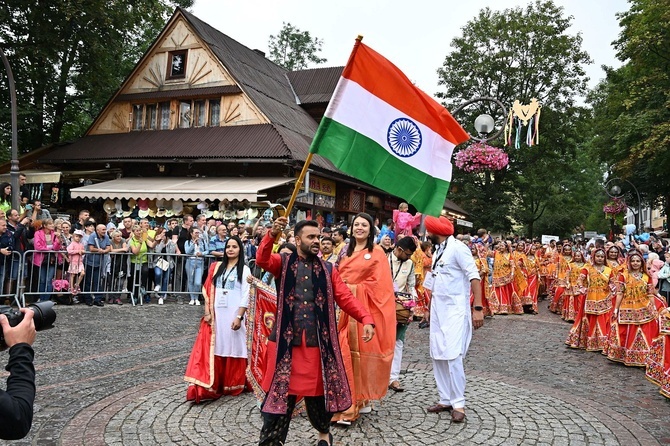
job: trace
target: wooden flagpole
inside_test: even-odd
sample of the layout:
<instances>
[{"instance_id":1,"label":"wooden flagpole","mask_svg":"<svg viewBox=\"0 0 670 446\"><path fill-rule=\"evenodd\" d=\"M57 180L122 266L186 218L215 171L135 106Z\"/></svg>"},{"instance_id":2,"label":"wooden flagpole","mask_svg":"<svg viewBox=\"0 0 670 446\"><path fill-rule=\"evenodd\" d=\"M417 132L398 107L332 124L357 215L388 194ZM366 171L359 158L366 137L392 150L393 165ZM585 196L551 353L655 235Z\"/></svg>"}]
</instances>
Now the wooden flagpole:
<instances>
[{"instance_id":1,"label":"wooden flagpole","mask_svg":"<svg viewBox=\"0 0 670 446\"><path fill-rule=\"evenodd\" d=\"M313 156L313 153L310 152L307 157L304 164L301 172L296 182L294 190L286 207L283 212L283 216L288 217L291 211L296 199L299 192L302 187L304 180ZM361 42L363 38L363 35L358 35L355 41Z\"/></svg>"},{"instance_id":2,"label":"wooden flagpole","mask_svg":"<svg viewBox=\"0 0 670 446\"><path fill-rule=\"evenodd\" d=\"M297 197L297 195L302 187L307 171L313 157L313 153L310 152L307 157L304 164L301 172L296 182L294 190L286 207L283 212L283 216L288 217L291 211Z\"/></svg>"}]
</instances>

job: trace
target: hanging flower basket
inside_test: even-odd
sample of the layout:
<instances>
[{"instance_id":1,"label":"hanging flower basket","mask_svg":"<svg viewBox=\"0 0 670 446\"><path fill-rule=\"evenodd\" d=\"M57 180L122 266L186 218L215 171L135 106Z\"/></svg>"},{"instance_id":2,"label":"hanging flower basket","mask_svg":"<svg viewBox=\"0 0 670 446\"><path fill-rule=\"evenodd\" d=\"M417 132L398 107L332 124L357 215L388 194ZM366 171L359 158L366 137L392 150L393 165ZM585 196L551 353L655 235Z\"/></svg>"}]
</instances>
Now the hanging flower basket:
<instances>
[{"instance_id":1,"label":"hanging flower basket","mask_svg":"<svg viewBox=\"0 0 670 446\"><path fill-rule=\"evenodd\" d=\"M613 218L621 214L625 213L627 209L627 205L623 200L618 198L614 198L613 200L605 204L602 211L606 214L606 218Z\"/></svg>"},{"instance_id":2,"label":"hanging flower basket","mask_svg":"<svg viewBox=\"0 0 670 446\"><path fill-rule=\"evenodd\" d=\"M480 142L477 142L458 152L455 156L455 165L460 169L466 172L473 173L479 173L487 171L496 171L504 169L508 164L509 161L508 156L503 150Z\"/></svg>"}]
</instances>

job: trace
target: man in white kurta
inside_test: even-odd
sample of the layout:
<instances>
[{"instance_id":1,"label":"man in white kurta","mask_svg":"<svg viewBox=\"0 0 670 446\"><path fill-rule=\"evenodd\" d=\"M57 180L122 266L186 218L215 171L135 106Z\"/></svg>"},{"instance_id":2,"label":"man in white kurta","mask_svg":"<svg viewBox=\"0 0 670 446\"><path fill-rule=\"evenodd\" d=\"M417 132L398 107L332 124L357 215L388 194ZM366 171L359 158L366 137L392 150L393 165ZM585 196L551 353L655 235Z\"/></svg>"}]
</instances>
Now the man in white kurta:
<instances>
[{"instance_id":1,"label":"man in white kurta","mask_svg":"<svg viewBox=\"0 0 670 446\"><path fill-rule=\"evenodd\" d=\"M454 229L450 221L444 217L426 217L425 224L428 235L436 247L433 257L432 271L424 281L424 287L431 292L430 311L430 351L433 362L433 368L440 399L439 403L428 408L428 412L435 413L450 411L452 422L462 422L465 418L465 390L466 380L463 363L472 335L473 326L476 330L483 325L483 318L481 298L480 276L469 248L453 236ZM471 287L474 295L474 307L470 306L470 293Z\"/></svg>"}]
</instances>

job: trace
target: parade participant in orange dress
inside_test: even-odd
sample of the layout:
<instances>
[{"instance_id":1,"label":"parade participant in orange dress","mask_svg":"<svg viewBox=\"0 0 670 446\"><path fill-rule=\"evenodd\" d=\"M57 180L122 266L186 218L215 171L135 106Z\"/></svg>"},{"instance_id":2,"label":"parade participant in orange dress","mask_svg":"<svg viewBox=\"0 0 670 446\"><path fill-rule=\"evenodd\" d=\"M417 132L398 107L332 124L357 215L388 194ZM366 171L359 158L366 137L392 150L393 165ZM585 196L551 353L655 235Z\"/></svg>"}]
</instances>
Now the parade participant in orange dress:
<instances>
[{"instance_id":1,"label":"parade participant in orange dress","mask_svg":"<svg viewBox=\"0 0 670 446\"><path fill-rule=\"evenodd\" d=\"M511 254L512 259L513 257L515 263L514 278L513 284L515 292L519 297L523 307L523 297L526 291L528 284L528 274L526 262L527 261L526 250L526 245L523 240L519 240L515 249Z\"/></svg>"},{"instance_id":2,"label":"parade participant in orange dress","mask_svg":"<svg viewBox=\"0 0 670 446\"><path fill-rule=\"evenodd\" d=\"M249 302L249 284L246 279L251 274L250 269L244 264L244 254L241 241L236 235L226 241L222 262L214 262L210 267L203 291L205 302L205 314L200 323L200 329L188 362L185 379L189 384L187 392L187 401L198 403L204 400L216 399L224 395L239 395L245 389L247 358L246 329L243 321Z\"/></svg>"},{"instance_id":3,"label":"parade participant in orange dress","mask_svg":"<svg viewBox=\"0 0 670 446\"><path fill-rule=\"evenodd\" d=\"M613 305L612 296L615 296L614 276L611 268L605 264L605 251L600 248L593 251L591 255L591 262L586 264L581 270L579 280L580 293L584 296L584 303L576 317L565 344L573 348L584 349L588 351L602 351L606 346L610 329L612 309Z\"/></svg>"},{"instance_id":4,"label":"parade participant in orange dress","mask_svg":"<svg viewBox=\"0 0 670 446\"><path fill-rule=\"evenodd\" d=\"M344 426L359 418L359 413L368 413L372 410L368 401L381 399L387 392L396 338L396 306L393 282L389 263L383 250L374 243L373 220L371 216L365 213L360 213L352 220L351 239L346 254L340 261L338 269L341 277L356 297L371 314L375 321L376 336L371 343L360 343L362 325L344 313L339 321L338 329L343 358L354 402L350 408L333 416L333 421Z\"/></svg>"},{"instance_id":5,"label":"parade participant in orange dress","mask_svg":"<svg viewBox=\"0 0 670 446\"><path fill-rule=\"evenodd\" d=\"M482 244L474 243L469 247L480 275L482 301L483 313L484 317L492 317L497 310L497 306L491 307L489 300L491 294L490 285L488 281L489 269L486 254L486 249ZM470 295L471 305L474 303L474 294L471 289Z\"/></svg>"},{"instance_id":6,"label":"parade participant in orange dress","mask_svg":"<svg viewBox=\"0 0 670 446\"><path fill-rule=\"evenodd\" d=\"M549 300L553 301L554 286L554 282L556 278L556 271L558 260L561 254L556 249L554 240L545 250L543 262L545 269L544 273L545 283L545 291Z\"/></svg>"},{"instance_id":7,"label":"parade participant in orange dress","mask_svg":"<svg viewBox=\"0 0 670 446\"><path fill-rule=\"evenodd\" d=\"M335 326L335 303L342 309L342 319L350 316L364 324L355 342L366 345L375 338L374 320L359 301L354 297L334 267L318 257L320 245L318 223L313 220L299 221L294 228L297 252L289 254L272 254L273 243L289 221L284 217L278 217L259 245L256 258L257 264L275 276L277 283L277 310L273 326L268 337L266 368L262 385L266 395L261 408L263 423L259 445L264 446L285 444L291 418L297 399L304 396L309 421L318 432L319 444L333 445L332 436L329 432L332 414L351 406L352 398Z\"/></svg>"},{"instance_id":8,"label":"parade participant in orange dress","mask_svg":"<svg viewBox=\"0 0 670 446\"><path fill-rule=\"evenodd\" d=\"M428 274L431 272L432 260L432 242L428 241L425 241L420 243L420 249L414 252L421 251L423 265L422 270L422 275L417 277L416 285L417 293L417 304L414 310L414 317L423 319L420 325L421 329L429 323L425 319L425 315L428 310L430 301L429 293L424 288L423 283Z\"/></svg>"},{"instance_id":9,"label":"parade participant in orange dress","mask_svg":"<svg viewBox=\"0 0 670 446\"><path fill-rule=\"evenodd\" d=\"M584 256L581 250L577 249L573 253L568 276L568 285L565 290L562 309L562 318L567 322L574 322L580 307L583 303L583 298L580 291L579 280L580 275L585 264Z\"/></svg>"},{"instance_id":10,"label":"parade participant in orange dress","mask_svg":"<svg viewBox=\"0 0 670 446\"><path fill-rule=\"evenodd\" d=\"M540 277L539 268L540 259L536 255L538 247L536 244L532 244L528 253L524 260L524 269L526 273L527 281L527 285L523 295L521 296L522 304L524 308L524 312L532 314L538 314L538 301Z\"/></svg>"},{"instance_id":11,"label":"parade participant in orange dress","mask_svg":"<svg viewBox=\"0 0 670 446\"><path fill-rule=\"evenodd\" d=\"M606 248L606 262L607 266L611 268L613 273L613 277L618 277L619 274L625 269L626 263L624 258L620 256L620 250L615 246L613 245ZM612 298L616 298L615 294Z\"/></svg>"},{"instance_id":12,"label":"parade participant in orange dress","mask_svg":"<svg viewBox=\"0 0 670 446\"><path fill-rule=\"evenodd\" d=\"M561 314L562 310L565 289L569 286L569 277L570 263L572 259L572 249L571 244L567 243L562 246L561 254L558 258L556 269L556 278L553 283L553 296L552 301L549 307L549 310L554 313Z\"/></svg>"},{"instance_id":13,"label":"parade participant in orange dress","mask_svg":"<svg viewBox=\"0 0 670 446\"><path fill-rule=\"evenodd\" d=\"M670 309L665 308L659 313L659 326L660 334L653 342L647 359L646 370L646 378L660 386L660 394L670 399Z\"/></svg>"},{"instance_id":14,"label":"parade participant in orange dress","mask_svg":"<svg viewBox=\"0 0 670 446\"><path fill-rule=\"evenodd\" d=\"M509 313L518 314L523 314L523 309L520 298L515 292L513 283L514 279L514 270L516 266L509 250L509 247L505 241L499 241L495 246L493 270L493 291L491 295L491 301L498 303L499 308L496 314L501 314L505 315Z\"/></svg>"},{"instance_id":15,"label":"parade participant in orange dress","mask_svg":"<svg viewBox=\"0 0 670 446\"><path fill-rule=\"evenodd\" d=\"M641 252L637 250L631 250L628 255L626 267L620 274L618 278L616 304L613 314L613 319L607 344L602 352L611 360L621 362L629 366L645 366L652 342L659 334L658 310L664 306L659 299L655 296L650 277L644 271L644 260Z\"/></svg>"}]
</instances>

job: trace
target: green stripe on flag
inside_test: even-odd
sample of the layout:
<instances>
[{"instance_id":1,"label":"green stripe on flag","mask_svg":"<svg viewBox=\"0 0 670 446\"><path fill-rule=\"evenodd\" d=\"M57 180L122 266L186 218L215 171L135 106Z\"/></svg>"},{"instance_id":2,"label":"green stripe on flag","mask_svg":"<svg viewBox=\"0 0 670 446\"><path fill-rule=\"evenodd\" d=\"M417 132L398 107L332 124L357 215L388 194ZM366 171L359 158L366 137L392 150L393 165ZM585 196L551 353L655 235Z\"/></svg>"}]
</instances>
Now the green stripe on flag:
<instances>
[{"instance_id":1,"label":"green stripe on flag","mask_svg":"<svg viewBox=\"0 0 670 446\"><path fill-rule=\"evenodd\" d=\"M360 180L368 183L391 194L402 198L416 207L417 211L430 215L439 216L443 208L450 182L429 175L407 164L392 155L373 140L329 118L323 117L311 146L310 151L329 159L340 170Z\"/></svg>"}]
</instances>

